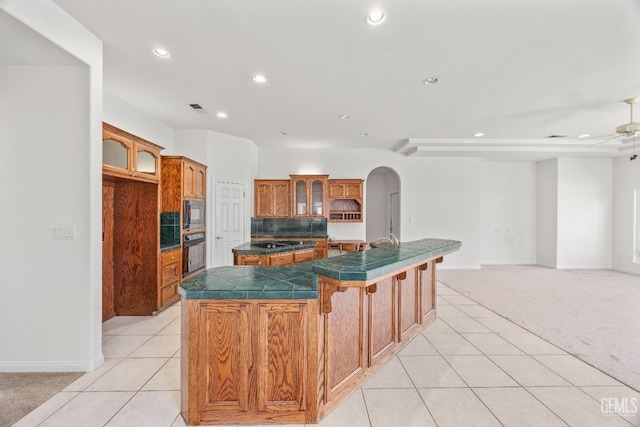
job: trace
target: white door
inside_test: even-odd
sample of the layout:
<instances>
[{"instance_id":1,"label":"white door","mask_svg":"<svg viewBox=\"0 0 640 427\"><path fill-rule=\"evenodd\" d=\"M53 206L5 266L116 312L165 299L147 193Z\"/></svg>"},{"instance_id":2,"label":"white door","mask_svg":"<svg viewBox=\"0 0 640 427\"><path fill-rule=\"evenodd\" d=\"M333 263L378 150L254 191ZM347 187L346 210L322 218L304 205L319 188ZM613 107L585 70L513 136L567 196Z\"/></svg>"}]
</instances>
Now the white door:
<instances>
[{"instance_id":1,"label":"white door","mask_svg":"<svg viewBox=\"0 0 640 427\"><path fill-rule=\"evenodd\" d=\"M245 187L244 183L215 180L215 216L214 220L215 224L214 247L214 267L229 265L233 265L233 254L231 249L245 242Z\"/></svg>"}]
</instances>

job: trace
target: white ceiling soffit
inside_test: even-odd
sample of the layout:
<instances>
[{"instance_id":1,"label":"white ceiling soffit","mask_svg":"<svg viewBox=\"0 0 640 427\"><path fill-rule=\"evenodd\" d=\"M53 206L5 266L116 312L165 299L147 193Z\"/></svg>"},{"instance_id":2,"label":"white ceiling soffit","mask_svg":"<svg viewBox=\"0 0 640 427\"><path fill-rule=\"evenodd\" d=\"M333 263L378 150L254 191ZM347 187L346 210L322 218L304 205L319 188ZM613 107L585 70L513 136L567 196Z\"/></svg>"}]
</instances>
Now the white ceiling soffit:
<instances>
[{"instance_id":1,"label":"white ceiling soffit","mask_svg":"<svg viewBox=\"0 0 640 427\"><path fill-rule=\"evenodd\" d=\"M556 137L541 139L516 139L512 140L484 139L444 139L410 138L400 142L393 150L411 157L446 156L465 156L480 157L487 160L519 160L536 161L556 157L614 157L631 154L640 150L640 135L634 138L603 138L591 139L587 138L581 139L562 137Z\"/></svg>"}]
</instances>

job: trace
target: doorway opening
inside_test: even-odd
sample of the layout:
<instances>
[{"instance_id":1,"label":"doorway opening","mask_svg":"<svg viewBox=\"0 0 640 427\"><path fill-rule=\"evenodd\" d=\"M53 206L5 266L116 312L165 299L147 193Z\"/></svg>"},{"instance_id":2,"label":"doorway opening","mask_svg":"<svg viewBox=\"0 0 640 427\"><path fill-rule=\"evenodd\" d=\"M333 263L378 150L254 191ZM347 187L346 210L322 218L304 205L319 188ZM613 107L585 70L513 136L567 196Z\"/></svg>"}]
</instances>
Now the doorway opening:
<instances>
[{"instance_id":1,"label":"doorway opening","mask_svg":"<svg viewBox=\"0 0 640 427\"><path fill-rule=\"evenodd\" d=\"M400 214L401 192L399 176L395 170L386 166L374 168L369 174L366 181L366 241L374 241L380 237L387 236L391 233L401 240L401 227Z\"/></svg>"}]
</instances>

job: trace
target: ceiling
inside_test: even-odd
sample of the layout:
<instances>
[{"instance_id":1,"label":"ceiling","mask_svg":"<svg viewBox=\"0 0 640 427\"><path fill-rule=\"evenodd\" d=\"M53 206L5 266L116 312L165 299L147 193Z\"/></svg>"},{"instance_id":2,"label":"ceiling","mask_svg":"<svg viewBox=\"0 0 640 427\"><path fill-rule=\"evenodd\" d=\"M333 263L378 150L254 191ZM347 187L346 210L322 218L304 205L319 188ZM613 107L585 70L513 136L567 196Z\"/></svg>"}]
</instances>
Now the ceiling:
<instances>
[{"instance_id":1,"label":"ceiling","mask_svg":"<svg viewBox=\"0 0 640 427\"><path fill-rule=\"evenodd\" d=\"M104 90L176 129L208 129L252 140L259 147L326 148L372 148L394 150L410 156L472 155L494 160L536 160L559 156L630 156L635 140L620 138L602 143L619 125L630 122L629 107L622 100L640 96L640 0L454 0L282 0L226 1L204 0L53 0L104 42ZM385 21L378 26L366 25L366 14L377 7L385 12ZM169 50L170 59L161 59L151 52L157 46ZM260 73L268 80L257 84L251 78ZM426 77L438 77L438 84L423 84ZM194 111L189 104L200 104L205 111ZM218 118L216 113L224 111L228 118Z\"/></svg>"}]
</instances>

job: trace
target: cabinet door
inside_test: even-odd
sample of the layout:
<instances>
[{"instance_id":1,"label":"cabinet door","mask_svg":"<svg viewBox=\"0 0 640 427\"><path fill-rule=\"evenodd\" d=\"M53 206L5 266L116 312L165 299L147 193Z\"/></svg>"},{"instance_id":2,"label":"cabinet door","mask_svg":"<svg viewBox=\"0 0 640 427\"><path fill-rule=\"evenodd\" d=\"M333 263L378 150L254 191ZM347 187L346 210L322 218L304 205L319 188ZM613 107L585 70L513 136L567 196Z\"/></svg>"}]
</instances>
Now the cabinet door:
<instances>
[{"instance_id":1,"label":"cabinet door","mask_svg":"<svg viewBox=\"0 0 640 427\"><path fill-rule=\"evenodd\" d=\"M272 184L272 216L277 217L288 217L290 213L290 209L289 196L290 198L289 181L279 181Z\"/></svg>"},{"instance_id":2,"label":"cabinet door","mask_svg":"<svg viewBox=\"0 0 640 427\"><path fill-rule=\"evenodd\" d=\"M278 413L285 411L297 412L306 410L305 385L308 381L307 376L307 356L306 351L308 347L307 322L309 316L306 303L293 302L291 303L272 303L258 304L257 341L257 365L255 370L257 377L257 410Z\"/></svg>"},{"instance_id":3,"label":"cabinet door","mask_svg":"<svg viewBox=\"0 0 640 427\"><path fill-rule=\"evenodd\" d=\"M125 175L128 175L132 164L132 143L119 139L107 138L103 140L103 168L114 172L118 172Z\"/></svg>"},{"instance_id":4,"label":"cabinet door","mask_svg":"<svg viewBox=\"0 0 640 427\"><path fill-rule=\"evenodd\" d=\"M290 188L289 181L281 180L254 180L254 209L255 217L290 217L290 205L289 200L290 196Z\"/></svg>"},{"instance_id":5,"label":"cabinet door","mask_svg":"<svg viewBox=\"0 0 640 427\"><path fill-rule=\"evenodd\" d=\"M191 358L197 358L198 367L197 372L197 389L200 396L199 401L199 410L216 412L223 411L229 411L246 412L249 408L249 374L252 361L250 341L251 337L249 324L250 308L248 303L232 303L220 302L215 304L203 304L197 312L199 327L196 331L199 335L193 345L190 341L189 346L196 345L196 353L189 357L191 363L195 363Z\"/></svg>"},{"instance_id":6,"label":"cabinet door","mask_svg":"<svg viewBox=\"0 0 640 427\"><path fill-rule=\"evenodd\" d=\"M343 198L345 195L345 188L343 184L339 182L330 182L329 185L329 197L332 198Z\"/></svg>"},{"instance_id":7,"label":"cabinet door","mask_svg":"<svg viewBox=\"0 0 640 427\"><path fill-rule=\"evenodd\" d=\"M281 254L277 254L269 255L268 257L268 261L269 265L274 266L284 265L288 265L293 263L293 255L292 251L287 253Z\"/></svg>"},{"instance_id":8,"label":"cabinet door","mask_svg":"<svg viewBox=\"0 0 640 427\"><path fill-rule=\"evenodd\" d=\"M307 179L294 179L292 183L292 200L293 204L292 208L294 217L308 216L308 183Z\"/></svg>"},{"instance_id":9,"label":"cabinet door","mask_svg":"<svg viewBox=\"0 0 640 427\"><path fill-rule=\"evenodd\" d=\"M358 183L346 183L344 186L344 190L345 198L362 198L362 182Z\"/></svg>"},{"instance_id":10,"label":"cabinet door","mask_svg":"<svg viewBox=\"0 0 640 427\"><path fill-rule=\"evenodd\" d=\"M200 166L196 166L194 176L194 198L205 199L206 191L206 169Z\"/></svg>"},{"instance_id":11,"label":"cabinet door","mask_svg":"<svg viewBox=\"0 0 640 427\"><path fill-rule=\"evenodd\" d=\"M315 251L314 249L310 249L304 251L294 252L294 263L299 263L304 262L311 261L314 259Z\"/></svg>"},{"instance_id":12,"label":"cabinet door","mask_svg":"<svg viewBox=\"0 0 640 427\"><path fill-rule=\"evenodd\" d=\"M197 173L196 168L194 164L188 162L184 162L183 169L183 193L185 198L192 198L196 197L196 190L195 186Z\"/></svg>"},{"instance_id":13,"label":"cabinet door","mask_svg":"<svg viewBox=\"0 0 640 427\"><path fill-rule=\"evenodd\" d=\"M291 175L291 199L293 204L292 209L292 217L323 217L327 216L327 206L326 208L328 175Z\"/></svg>"},{"instance_id":14,"label":"cabinet door","mask_svg":"<svg viewBox=\"0 0 640 427\"><path fill-rule=\"evenodd\" d=\"M325 202L325 182L319 179L315 179L310 181L310 187L311 193L310 197L309 216L324 216Z\"/></svg>"},{"instance_id":15,"label":"cabinet door","mask_svg":"<svg viewBox=\"0 0 640 427\"><path fill-rule=\"evenodd\" d=\"M136 144L135 168L134 173L137 175L145 175L149 177L158 178L159 176L159 152L157 152L147 149L139 144Z\"/></svg>"}]
</instances>

